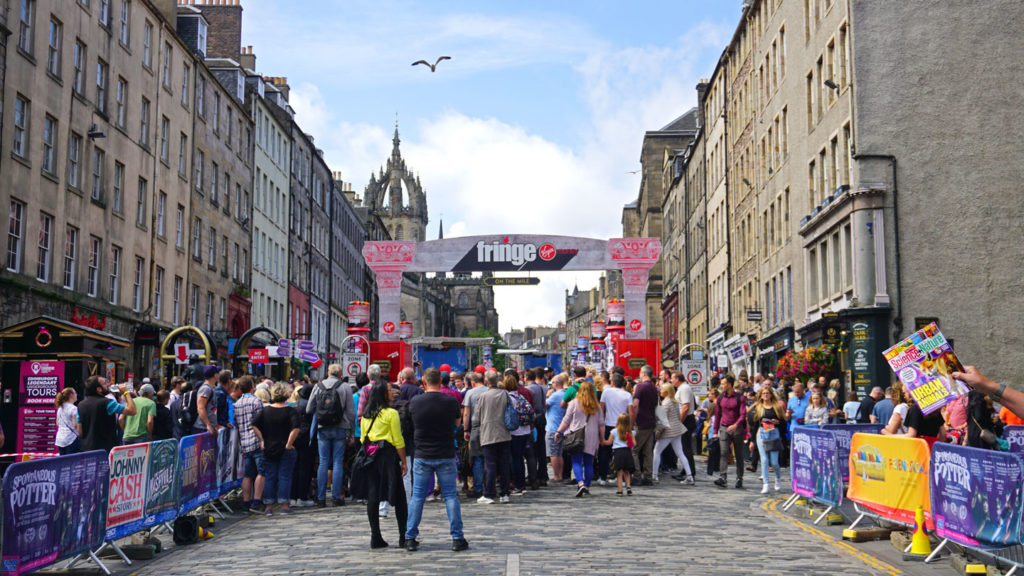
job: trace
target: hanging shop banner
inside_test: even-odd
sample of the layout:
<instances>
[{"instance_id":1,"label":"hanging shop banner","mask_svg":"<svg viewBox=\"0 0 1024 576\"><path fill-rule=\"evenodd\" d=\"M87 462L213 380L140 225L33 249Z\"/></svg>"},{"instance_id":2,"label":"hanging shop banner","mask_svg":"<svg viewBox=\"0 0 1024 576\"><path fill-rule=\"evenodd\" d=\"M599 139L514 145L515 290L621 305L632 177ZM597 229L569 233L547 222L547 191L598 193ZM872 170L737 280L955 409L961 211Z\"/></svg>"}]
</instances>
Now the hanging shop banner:
<instances>
[{"instance_id":1,"label":"hanging shop banner","mask_svg":"<svg viewBox=\"0 0 1024 576\"><path fill-rule=\"evenodd\" d=\"M932 528L928 478L930 457L928 444L924 439L859 433L855 433L850 448L848 498L891 520L912 526L917 506L924 506L927 527Z\"/></svg>"},{"instance_id":2,"label":"hanging shop banner","mask_svg":"<svg viewBox=\"0 0 1024 576\"><path fill-rule=\"evenodd\" d=\"M18 417L17 452L53 452L56 432L56 415L55 398L64 385L65 362L59 361L25 361L20 363L20 383Z\"/></svg>"},{"instance_id":3,"label":"hanging shop banner","mask_svg":"<svg viewBox=\"0 0 1024 576\"><path fill-rule=\"evenodd\" d=\"M236 428L226 428L219 431L218 436L217 469L216 467L219 490L219 495L223 495L240 486L241 482L237 477L237 456L240 449L238 432Z\"/></svg>"},{"instance_id":4,"label":"hanging shop banner","mask_svg":"<svg viewBox=\"0 0 1024 576\"><path fill-rule=\"evenodd\" d=\"M838 446L838 453L843 482L849 482L849 467L847 464L849 460L852 437L855 433L879 434L884 427L884 424L828 424L821 427L822 429L831 431L835 434Z\"/></svg>"},{"instance_id":5,"label":"hanging shop banner","mask_svg":"<svg viewBox=\"0 0 1024 576\"><path fill-rule=\"evenodd\" d=\"M110 541L125 537L148 528L174 519L177 515L177 484L176 479L178 456L178 442L172 439L114 448L110 454L110 474L106 540Z\"/></svg>"},{"instance_id":6,"label":"hanging shop banner","mask_svg":"<svg viewBox=\"0 0 1024 576\"><path fill-rule=\"evenodd\" d=\"M843 488L840 467L838 443L834 434L828 431L806 427L798 427L793 430L791 444L791 480L793 492L831 506L838 506L842 504Z\"/></svg>"},{"instance_id":7,"label":"hanging shop banner","mask_svg":"<svg viewBox=\"0 0 1024 576\"><path fill-rule=\"evenodd\" d=\"M108 454L102 450L89 452L13 464L7 469L2 482L3 504L3 532L0 574L14 576L38 569L62 559L83 553L102 545L106 521L108 480Z\"/></svg>"},{"instance_id":8,"label":"hanging shop banner","mask_svg":"<svg viewBox=\"0 0 1024 576\"><path fill-rule=\"evenodd\" d=\"M1024 453L1024 426L1016 425L1010 425L1003 428L1002 438L1008 442L1010 452L1015 453Z\"/></svg>"},{"instance_id":9,"label":"hanging shop banner","mask_svg":"<svg viewBox=\"0 0 1024 576\"><path fill-rule=\"evenodd\" d=\"M1022 543L1021 528L1024 503L1022 488L1024 481L1024 459L1021 455L936 442L933 448L930 479L932 512L937 536L968 546L999 548Z\"/></svg>"},{"instance_id":10,"label":"hanging shop banner","mask_svg":"<svg viewBox=\"0 0 1024 576\"><path fill-rule=\"evenodd\" d=\"M179 514L184 514L218 496L216 467L217 461L217 436L209 433L203 433L184 437L180 440L180 453L181 473Z\"/></svg>"}]
</instances>

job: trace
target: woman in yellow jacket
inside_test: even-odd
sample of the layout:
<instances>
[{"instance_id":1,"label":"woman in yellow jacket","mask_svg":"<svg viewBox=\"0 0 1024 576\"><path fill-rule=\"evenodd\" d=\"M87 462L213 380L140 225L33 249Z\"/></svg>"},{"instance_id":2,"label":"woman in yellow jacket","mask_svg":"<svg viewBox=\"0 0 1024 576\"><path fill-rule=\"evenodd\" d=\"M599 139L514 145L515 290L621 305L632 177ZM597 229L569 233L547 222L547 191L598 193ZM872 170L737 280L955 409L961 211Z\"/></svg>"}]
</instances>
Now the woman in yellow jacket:
<instances>
[{"instance_id":1,"label":"woman in yellow jacket","mask_svg":"<svg viewBox=\"0 0 1024 576\"><path fill-rule=\"evenodd\" d=\"M351 489L353 496L367 500L367 515L371 529L371 548L376 549L389 547L380 532L379 517L379 505L381 501L390 502L395 510L400 538L399 547L404 547L408 508L403 480L406 470L405 444L402 434L399 412L390 407L393 392L385 381L377 381L372 386L360 423L363 443L370 443L367 452L373 451L373 464L360 473L353 474Z\"/></svg>"}]
</instances>

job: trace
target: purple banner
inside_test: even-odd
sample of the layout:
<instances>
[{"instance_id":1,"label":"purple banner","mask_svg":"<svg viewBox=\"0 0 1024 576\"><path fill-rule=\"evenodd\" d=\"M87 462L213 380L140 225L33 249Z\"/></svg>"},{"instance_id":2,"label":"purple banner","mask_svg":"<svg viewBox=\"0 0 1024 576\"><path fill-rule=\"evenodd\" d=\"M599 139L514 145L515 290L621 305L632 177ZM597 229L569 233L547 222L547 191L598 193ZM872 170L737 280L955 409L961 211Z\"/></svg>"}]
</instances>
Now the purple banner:
<instances>
[{"instance_id":1,"label":"purple banner","mask_svg":"<svg viewBox=\"0 0 1024 576\"><path fill-rule=\"evenodd\" d=\"M12 464L6 471L2 485L4 516L0 572L5 575L19 575L98 547L103 541L106 521L109 465L107 452L102 451L90 452Z\"/></svg>"},{"instance_id":2,"label":"purple banner","mask_svg":"<svg viewBox=\"0 0 1024 576\"><path fill-rule=\"evenodd\" d=\"M1022 543L1021 530L1024 501L1022 497L1022 483L1024 479L1024 457L1016 454L966 447L937 442L933 447L930 472L931 510L937 536L968 546L998 548Z\"/></svg>"},{"instance_id":3,"label":"purple banner","mask_svg":"<svg viewBox=\"0 0 1024 576\"><path fill-rule=\"evenodd\" d=\"M219 495L217 488L217 435L209 433L203 433L180 438L180 464L181 474L179 514L185 514Z\"/></svg>"},{"instance_id":4,"label":"purple banner","mask_svg":"<svg viewBox=\"0 0 1024 576\"><path fill-rule=\"evenodd\" d=\"M1002 437L1009 444L1009 452L1014 453L1024 453L1024 426L1016 425L1004 426Z\"/></svg>"},{"instance_id":5,"label":"purple banner","mask_svg":"<svg viewBox=\"0 0 1024 576\"><path fill-rule=\"evenodd\" d=\"M56 432L56 410L54 403L56 396L63 387L65 365L63 361L25 361L20 363L20 379L17 444L16 451L20 453L26 452L55 453L54 439Z\"/></svg>"},{"instance_id":6,"label":"purple banner","mask_svg":"<svg viewBox=\"0 0 1024 576\"><path fill-rule=\"evenodd\" d=\"M797 427L792 430L791 455L791 479L793 492L831 506L839 506L842 502L843 493L842 476L840 468L838 443L835 435L830 431L809 427Z\"/></svg>"},{"instance_id":7,"label":"purple banner","mask_svg":"<svg viewBox=\"0 0 1024 576\"><path fill-rule=\"evenodd\" d=\"M824 430L829 430L835 434L838 446L838 454L843 482L849 482L849 467L850 447L853 434L858 433L880 434L885 425L881 424L828 424L821 427Z\"/></svg>"}]
</instances>

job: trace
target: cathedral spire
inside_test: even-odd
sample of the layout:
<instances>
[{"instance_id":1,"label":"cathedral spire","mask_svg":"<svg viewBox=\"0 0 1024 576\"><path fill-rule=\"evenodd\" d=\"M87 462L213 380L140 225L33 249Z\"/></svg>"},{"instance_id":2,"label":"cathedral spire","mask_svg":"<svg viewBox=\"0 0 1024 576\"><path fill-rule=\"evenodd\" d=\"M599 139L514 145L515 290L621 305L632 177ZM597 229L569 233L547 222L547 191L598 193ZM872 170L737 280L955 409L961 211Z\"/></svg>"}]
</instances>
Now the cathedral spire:
<instances>
[{"instance_id":1,"label":"cathedral spire","mask_svg":"<svg viewBox=\"0 0 1024 576\"><path fill-rule=\"evenodd\" d=\"M396 160L400 158L400 150L399 152L400 140L398 126L397 114L396 112L395 130L394 132L392 157Z\"/></svg>"},{"instance_id":2,"label":"cathedral spire","mask_svg":"<svg viewBox=\"0 0 1024 576\"><path fill-rule=\"evenodd\" d=\"M443 232L443 215L442 215L439 220L439 232L438 239L444 239Z\"/></svg>"}]
</instances>

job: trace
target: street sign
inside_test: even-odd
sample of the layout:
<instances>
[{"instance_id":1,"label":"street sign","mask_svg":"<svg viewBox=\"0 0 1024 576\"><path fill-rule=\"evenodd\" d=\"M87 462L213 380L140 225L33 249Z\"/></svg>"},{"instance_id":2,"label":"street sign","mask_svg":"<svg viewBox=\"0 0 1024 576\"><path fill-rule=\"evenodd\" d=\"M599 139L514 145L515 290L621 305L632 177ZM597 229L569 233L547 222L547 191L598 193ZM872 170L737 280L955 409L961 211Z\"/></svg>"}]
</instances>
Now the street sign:
<instances>
[{"instance_id":1,"label":"street sign","mask_svg":"<svg viewBox=\"0 0 1024 576\"><path fill-rule=\"evenodd\" d=\"M328 360L330 361L334 361L336 358L336 353L332 351L328 353Z\"/></svg>"},{"instance_id":2,"label":"street sign","mask_svg":"<svg viewBox=\"0 0 1024 576\"><path fill-rule=\"evenodd\" d=\"M746 321L751 322L758 323L762 321L763 315L762 310L746 310Z\"/></svg>"},{"instance_id":3,"label":"street sign","mask_svg":"<svg viewBox=\"0 0 1024 576\"><path fill-rule=\"evenodd\" d=\"M269 357L275 358L286 357L291 357L291 348L284 348L277 346L268 346L267 348Z\"/></svg>"},{"instance_id":4,"label":"street sign","mask_svg":"<svg viewBox=\"0 0 1024 576\"><path fill-rule=\"evenodd\" d=\"M706 396L708 392L707 371L703 360L681 360L680 365L681 371L686 381L692 388L696 396Z\"/></svg>"},{"instance_id":5,"label":"street sign","mask_svg":"<svg viewBox=\"0 0 1024 576\"><path fill-rule=\"evenodd\" d=\"M483 279L483 284L487 286L527 286L538 285L540 282L540 278L532 277L487 277Z\"/></svg>"},{"instance_id":6,"label":"street sign","mask_svg":"<svg viewBox=\"0 0 1024 576\"><path fill-rule=\"evenodd\" d=\"M278 343L278 347L285 348L291 348L292 344L292 340L288 339L279 339Z\"/></svg>"},{"instance_id":7,"label":"street sign","mask_svg":"<svg viewBox=\"0 0 1024 576\"><path fill-rule=\"evenodd\" d=\"M248 354L249 362L253 364L264 364L268 363L269 359L269 351L265 348L261 349L249 349Z\"/></svg>"},{"instance_id":8,"label":"street sign","mask_svg":"<svg viewBox=\"0 0 1024 576\"><path fill-rule=\"evenodd\" d=\"M348 376L354 380L358 374L367 370L368 366L368 355L364 353L342 353L342 363L344 374Z\"/></svg>"},{"instance_id":9,"label":"street sign","mask_svg":"<svg viewBox=\"0 0 1024 576\"><path fill-rule=\"evenodd\" d=\"M191 354L201 355L205 354L205 350L201 349L189 349L187 343L179 343L175 345L175 364L180 365L184 365L189 364L189 358Z\"/></svg>"},{"instance_id":10,"label":"street sign","mask_svg":"<svg viewBox=\"0 0 1024 576\"><path fill-rule=\"evenodd\" d=\"M301 350L297 355L298 358L305 361L310 363L314 363L321 359L319 357L316 353L306 350Z\"/></svg>"},{"instance_id":11,"label":"street sign","mask_svg":"<svg viewBox=\"0 0 1024 576\"><path fill-rule=\"evenodd\" d=\"M310 351L314 349L314 342L307 340L296 340L296 348L300 350L306 351Z\"/></svg>"}]
</instances>

